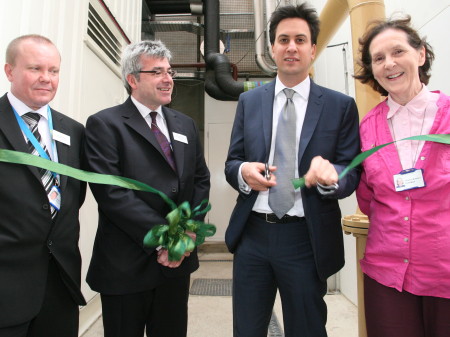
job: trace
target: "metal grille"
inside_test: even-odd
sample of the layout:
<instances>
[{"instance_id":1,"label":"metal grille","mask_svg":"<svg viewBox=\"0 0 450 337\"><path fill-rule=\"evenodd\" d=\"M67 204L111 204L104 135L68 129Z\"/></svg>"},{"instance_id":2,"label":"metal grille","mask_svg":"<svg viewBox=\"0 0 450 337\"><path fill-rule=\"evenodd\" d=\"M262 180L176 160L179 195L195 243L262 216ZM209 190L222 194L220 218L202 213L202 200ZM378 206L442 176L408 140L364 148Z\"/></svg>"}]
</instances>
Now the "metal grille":
<instances>
[{"instance_id":1,"label":"metal grille","mask_svg":"<svg viewBox=\"0 0 450 337\"><path fill-rule=\"evenodd\" d=\"M200 278L194 280L190 289L190 295L216 296L232 296L232 279L204 279ZM284 334L281 328L278 320L275 314L276 313L272 313L271 319L269 323L268 332L268 337L284 337Z\"/></svg>"},{"instance_id":2,"label":"metal grille","mask_svg":"<svg viewBox=\"0 0 450 337\"><path fill-rule=\"evenodd\" d=\"M190 295L214 296L232 296L232 279L205 279L201 278L194 280L190 289Z\"/></svg>"},{"instance_id":3,"label":"metal grille","mask_svg":"<svg viewBox=\"0 0 450 337\"><path fill-rule=\"evenodd\" d=\"M264 75L255 62L253 0L227 0L220 2L220 21L221 39L225 46L225 54L229 58L230 62L237 65L238 70L241 75L247 73L252 76ZM203 17L199 17L191 15L174 15L169 16L165 15L157 15L156 20L159 24L152 23L146 27L147 23L143 23L143 29L150 32L154 37L163 41L172 52L173 56L172 63L191 63L205 62L200 53L200 45L204 37L204 33L203 26L204 22Z\"/></svg>"}]
</instances>

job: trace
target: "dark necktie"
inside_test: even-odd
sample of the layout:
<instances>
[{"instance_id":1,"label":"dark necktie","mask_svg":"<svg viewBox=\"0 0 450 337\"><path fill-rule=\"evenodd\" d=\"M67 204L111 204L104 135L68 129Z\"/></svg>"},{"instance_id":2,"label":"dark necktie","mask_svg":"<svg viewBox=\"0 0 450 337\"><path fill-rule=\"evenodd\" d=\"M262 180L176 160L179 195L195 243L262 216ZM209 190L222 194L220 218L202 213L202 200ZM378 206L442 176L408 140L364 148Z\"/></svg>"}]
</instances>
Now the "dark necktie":
<instances>
[{"instance_id":1,"label":"dark necktie","mask_svg":"<svg viewBox=\"0 0 450 337\"><path fill-rule=\"evenodd\" d=\"M176 172L176 167L172 150L169 142L166 137L161 131L158 126L156 120L157 112L155 111L150 112L151 118L151 129L159 143L163 151L168 162L174 171Z\"/></svg>"},{"instance_id":2,"label":"dark necktie","mask_svg":"<svg viewBox=\"0 0 450 337\"><path fill-rule=\"evenodd\" d=\"M276 177L276 186L270 188L269 195L269 205L278 218L283 217L294 205L294 187L291 180L295 178L296 154L295 152L296 148L296 118L295 107L292 98L295 92L293 89L285 88L283 91L287 98L286 103L279 117L276 135L275 147L273 165L277 166Z\"/></svg>"},{"instance_id":3,"label":"dark necktie","mask_svg":"<svg viewBox=\"0 0 450 337\"><path fill-rule=\"evenodd\" d=\"M21 117L28 124L32 133L36 139L41 145L43 149L47 154L49 159L51 158L47 149L43 141L38 129L38 123L41 116L37 113L32 112L28 112ZM48 195L50 194L51 190L54 185L54 178L53 173L49 171L44 169L39 169L40 174L42 183ZM34 155L39 156L39 153L29 139L28 141L28 151ZM51 214L53 219L56 215L56 209L51 205Z\"/></svg>"}]
</instances>

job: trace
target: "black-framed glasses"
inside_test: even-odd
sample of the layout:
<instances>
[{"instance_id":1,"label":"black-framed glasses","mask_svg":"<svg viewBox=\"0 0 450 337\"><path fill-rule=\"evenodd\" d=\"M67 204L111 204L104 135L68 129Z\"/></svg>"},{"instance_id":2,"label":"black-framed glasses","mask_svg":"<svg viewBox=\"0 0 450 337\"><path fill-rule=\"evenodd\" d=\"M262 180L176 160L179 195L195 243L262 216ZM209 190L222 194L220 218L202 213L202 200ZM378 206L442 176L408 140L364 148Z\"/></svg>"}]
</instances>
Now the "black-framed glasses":
<instances>
[{"instance_id":1,"label":"black-framed glasses","mask_svg":"<svg viewBox=\"0 0 450 337\"><path fill-rule=\"evenodd\" d=\"M172 70L165 71L161 70L146 70L148 71L140 70L142 71L138 71L138 73L147 73L151 74L156 77L161 78L159 77L164 77L166 74L173 78L176 76L177 72L178 71Z\"/></svg>"}]
</instances>

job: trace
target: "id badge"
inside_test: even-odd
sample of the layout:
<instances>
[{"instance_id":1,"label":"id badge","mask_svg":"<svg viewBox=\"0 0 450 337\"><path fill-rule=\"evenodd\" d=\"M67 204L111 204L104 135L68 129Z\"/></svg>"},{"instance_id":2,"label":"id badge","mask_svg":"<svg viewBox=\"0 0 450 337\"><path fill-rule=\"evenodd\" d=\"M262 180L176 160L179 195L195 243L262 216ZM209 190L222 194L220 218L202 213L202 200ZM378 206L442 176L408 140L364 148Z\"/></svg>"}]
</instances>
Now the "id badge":
<instances>
[{"instance_id":1,"label":"id badge","mask_svg":"<svg viewBox=\"0 0 450 337\"><path fill-rule=\"evenodd\" d=\"M58 186L54 185L48 195L49 202L53 208L59 211L61 206L61 194L60 190Z\"/></svg>"},{"instance_id":2,"label":"id badge","mask_svg":"<svg viewBox=\"0 0 450 337\"><path fill-rule=\"evenodd\" d=\"M411 169L404 170L399 173L393 176L395 191L402 191L419 188L426 186L423 176L423 169L415 169L413 168Z\"/></svg>"}]
</instances>

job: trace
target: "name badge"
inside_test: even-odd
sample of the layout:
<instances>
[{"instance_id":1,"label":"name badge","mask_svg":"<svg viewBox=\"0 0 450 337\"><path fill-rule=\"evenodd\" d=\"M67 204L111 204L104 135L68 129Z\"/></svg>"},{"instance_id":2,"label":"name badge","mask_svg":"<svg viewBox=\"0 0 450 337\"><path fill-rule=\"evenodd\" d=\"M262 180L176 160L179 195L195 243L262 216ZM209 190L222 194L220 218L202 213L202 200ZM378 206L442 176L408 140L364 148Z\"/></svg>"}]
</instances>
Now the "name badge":
<instances>
[{"instance_id":1,"label":"name badge","mask_svg":"<svg viewBox=\"0 0 450 337\"><path fill-rule=\"evenodd\" d=\"M56 141L58 141L67 145L70 146L70 136L67 135L60 132L56 130L53 130L53 139Z\"/></svg>"},{"instance_id":2,"label":"name badge","mask_svg":"<svg viewBox=\"0 0 450 337\"><path fill-rule=\"evenodd\" d=\"M49 202L53 208L54 207L58 212L60 210L61 204L61 194L60 190L58 186L54 185L48 195Z\"/></svg>"},{"instance_id":3,"label":"name badge","mask_svg":"<svg viewBox=\"0 0 450 337\"><path fill-rule=\"evenodd\" d=\"M411 169L404 170L399 173L393 176L395 191L402 191L419 188L426 186L423 176L423 169L415 169L413 168Z\"/></svg>"},{"instance_id":4,"label":"name badge","mask_svg":"<svg viewBox=\"0 0 450 337\"><path fill-rule=\"evenodd\" d=\"M175 132L173 132L173 136L174 140L176 140L186 144L188 144L188 141L186 136Z\"/></svg>"}]
</instances>

